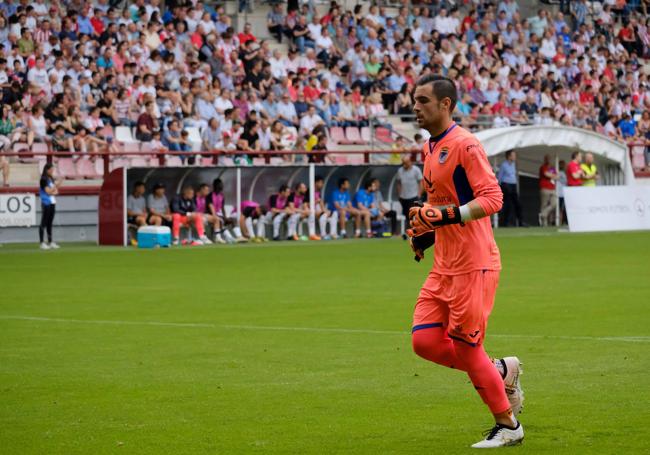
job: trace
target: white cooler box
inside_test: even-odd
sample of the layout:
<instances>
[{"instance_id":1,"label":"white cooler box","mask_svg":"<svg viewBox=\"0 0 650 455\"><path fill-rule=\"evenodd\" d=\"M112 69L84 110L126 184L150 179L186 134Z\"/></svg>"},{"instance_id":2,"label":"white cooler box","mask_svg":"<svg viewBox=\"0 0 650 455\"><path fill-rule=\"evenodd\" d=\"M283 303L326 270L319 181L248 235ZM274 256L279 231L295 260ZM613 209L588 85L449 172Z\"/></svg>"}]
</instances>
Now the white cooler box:
<instances>
[{"instance_id":1,"label":"white cooler box","mask_svg":"<svg viewBox=\"0 0 650 455\"><path fill-rule=\"evenodd\" d=\"M139 248L146 248L169 247L171 244L171 231L169 227L165 226L143 226L138 229L137 234L137 242Z\"/></svg>"}]
</instances>

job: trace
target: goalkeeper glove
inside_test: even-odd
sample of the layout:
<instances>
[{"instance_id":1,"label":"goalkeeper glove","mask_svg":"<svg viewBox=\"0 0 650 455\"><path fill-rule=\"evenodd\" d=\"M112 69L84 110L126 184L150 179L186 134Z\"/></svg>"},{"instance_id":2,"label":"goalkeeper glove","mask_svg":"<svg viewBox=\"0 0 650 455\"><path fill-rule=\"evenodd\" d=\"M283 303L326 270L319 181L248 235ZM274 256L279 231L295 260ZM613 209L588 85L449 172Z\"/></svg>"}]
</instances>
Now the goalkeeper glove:
<instances>
[{"instance_id":1,"label":"goalkeeper glove","mask_svg":"<svg viewBox=\"0 0 650 455\"><path fill-rule=\"evenodd\" d=\"M409 228L406 232L409 237L409 244L411 248L415 254L414 260L418 262L424 258L424 251L434 245L435 241L435 231L431 230L423 233L419 235L414 235L413 230Z\"/></svg>"},{"instance_id":2,"label":"goalkeeper glove","mask_svg":"<svg viewBox=\"0 0 650 455\"><path fill-rule=\"evenodd\" d=\"M427 204L421 207L411 207L409 213L410 225L415 236L438 228L445 225L461 223L461 218L459 206L449 206L439 209L433 206Z\"/></svg>"}]
</instances>

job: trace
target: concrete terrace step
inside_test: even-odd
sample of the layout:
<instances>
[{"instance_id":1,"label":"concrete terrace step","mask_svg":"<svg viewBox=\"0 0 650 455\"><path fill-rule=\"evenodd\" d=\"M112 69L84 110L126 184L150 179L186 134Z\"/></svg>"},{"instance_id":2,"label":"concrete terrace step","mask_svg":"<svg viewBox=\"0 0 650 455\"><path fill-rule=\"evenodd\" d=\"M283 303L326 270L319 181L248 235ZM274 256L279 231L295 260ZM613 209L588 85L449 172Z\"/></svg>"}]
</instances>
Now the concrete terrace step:
<instances>
[{"instance_id":1,"label":"concrete terrace step","mask_svg":"<svg viewBox=\"0 0 650 455\"><path fill-rule=\"evenodd\" d=\"M38 162L30 163L25 163L15 162L10 164L10 177L8 182L10 186L37 185L40 179L41 171L40 165Z\"/></svg>"}]
</instances>

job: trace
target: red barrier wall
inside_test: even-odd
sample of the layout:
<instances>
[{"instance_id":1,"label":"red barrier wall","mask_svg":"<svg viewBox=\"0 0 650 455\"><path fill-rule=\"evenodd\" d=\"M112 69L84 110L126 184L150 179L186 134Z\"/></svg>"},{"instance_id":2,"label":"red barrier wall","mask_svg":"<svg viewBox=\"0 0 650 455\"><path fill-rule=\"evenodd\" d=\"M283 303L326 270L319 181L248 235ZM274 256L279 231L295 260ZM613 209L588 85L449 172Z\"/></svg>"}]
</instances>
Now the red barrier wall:
<instances>
[{"instance_id":1,"label":"red barrier wall","mask_svg":"<svg viewBox=\"0 0 650 455\"><path fill-rule=\"evenodd\" d=\"M124 180L126 170L122 167L114 170L105 178L100 190L99 199L99 228L98 237L100 245L117 245L121 246L125 244L125 225L126 221L124 211L124 193L125 189Z\"/></svg>"}]
</instances>

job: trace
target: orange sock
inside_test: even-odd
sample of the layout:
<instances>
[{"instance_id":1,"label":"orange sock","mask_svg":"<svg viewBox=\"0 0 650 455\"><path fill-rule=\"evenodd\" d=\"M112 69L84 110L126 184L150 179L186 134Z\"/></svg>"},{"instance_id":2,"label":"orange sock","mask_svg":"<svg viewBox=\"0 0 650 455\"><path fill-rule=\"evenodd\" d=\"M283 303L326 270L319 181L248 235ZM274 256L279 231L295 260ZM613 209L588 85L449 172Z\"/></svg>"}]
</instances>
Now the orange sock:
<instances>
[{"instance_id":1,"label":"orange sock","mask_svg":"<svg viewBox=\"0 0 650 455\"><path fill-rule=\"evenodd\" d=\"M457 355L467 367L467 373L483 401L490 409L493 414L499 414L510 410L510 405L505 390L504 382L494 364L486 353L482 345L472 346L462 341L454 340L455 351Z\"/></svg>"}]
</instances>

